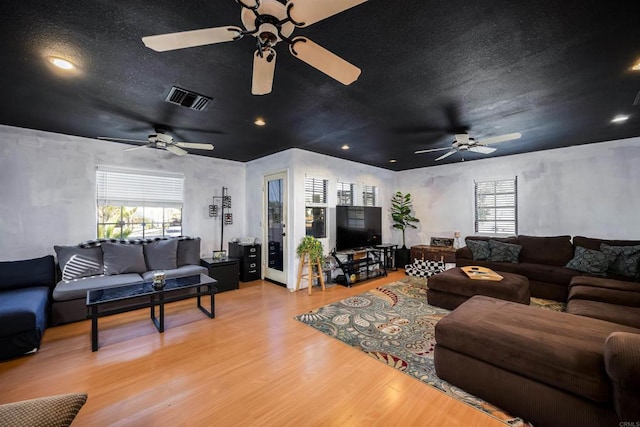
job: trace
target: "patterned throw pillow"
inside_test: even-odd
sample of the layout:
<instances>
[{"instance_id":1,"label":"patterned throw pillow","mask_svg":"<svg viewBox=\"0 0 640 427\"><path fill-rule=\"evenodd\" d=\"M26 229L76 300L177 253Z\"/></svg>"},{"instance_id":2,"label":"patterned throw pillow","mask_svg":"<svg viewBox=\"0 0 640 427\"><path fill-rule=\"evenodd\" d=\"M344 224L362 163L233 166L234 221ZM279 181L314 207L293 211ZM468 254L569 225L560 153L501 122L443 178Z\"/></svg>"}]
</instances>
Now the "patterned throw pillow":
<instances>
[{"instance_id":1,"label":"patterned throw pillow","mask_svg":"<svg viewBox=\"0 0 640 427\"><path fill-rule=\"evenodd\" d=\"M601 251L609 256L610 256L611 263L609 267L609 273L627 277L637 277L640 273L640 245L636 246L612 246L603 243L600 247Z\"/></svg>"},{"instance_id":2,"label":"patterned throw pillow","mask_svg":"<svg viewBox=\"0 0 640 427\"><path fill-rule=\"evenodd\" d=\"M487 260L495 262L503 262L518 263L519 255L522 248L521 245L505 243L499 241L493 240L489 240L488 243L491 251L489 256Z\"/></svg>"},{"instance_id":3,"label":"patterned throw pillow","mask_svg":"<svg viewBox=\"0 0 640 427\"><path fill-rule=\"evenodd\" d=\"M467 246L471 251L473 260L487 260L490 255L491 250L487 241L466 239L465 242Z\"/></svg>"},{"instance_id":4,"label":"patterned throw pillow","mask_svg":"<svg viewBox=\"0 0 640 427\"><path fill-rule=\"evenodd\" d=\"M72 394L67 394L44 397L9 403L0 405L0 425L5 426L70 426L77 414L85 403L87 399L87 393L74 393Z\"/></svg>"},{"instance_id":5,"label":"patterned throw pillow","mask_svg":"<svg viewBox=\"0 0 640 427\"><path fill-rule=\"evenodd\" d=\"M103 261L103 253L100 247L83 248L76 246L54 246L58 261L62 274L62 278L65 282L80 278L103 274L104 270Z\"/></svg>"},{"instance_id":6,"label":"patterned throw pillow","mask_svg":"<svg viewBox=\"0 0 640 427\"><path fill-rule=\"evenodd\" d=\"M607 271L611 260L610 256L601 251L591 250L577 245L573 259L569 261L566 265L567 268L594 275L606 276Z\"/></svg>"}]
</instances>

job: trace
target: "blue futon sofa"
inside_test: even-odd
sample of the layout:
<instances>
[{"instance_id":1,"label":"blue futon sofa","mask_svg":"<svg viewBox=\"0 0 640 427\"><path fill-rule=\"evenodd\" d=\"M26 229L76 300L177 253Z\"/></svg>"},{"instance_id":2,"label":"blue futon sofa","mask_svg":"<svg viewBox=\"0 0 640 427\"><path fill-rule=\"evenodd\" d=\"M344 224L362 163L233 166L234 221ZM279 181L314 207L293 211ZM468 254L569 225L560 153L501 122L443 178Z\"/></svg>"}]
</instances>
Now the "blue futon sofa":
<instances>
[{"instance_id":1,"label":"blue futon sofa","mask_svg":"<svg viewBox=\"0 0 640 427\"><path fill-rule=\"evenodd\" d=\"M42 336L47 325L50 295L55 285L55 268L54 257L50 255L40 258L18 261L0 262L0 361L33 352L39 349Z\"/></svg>"}]
</instances>

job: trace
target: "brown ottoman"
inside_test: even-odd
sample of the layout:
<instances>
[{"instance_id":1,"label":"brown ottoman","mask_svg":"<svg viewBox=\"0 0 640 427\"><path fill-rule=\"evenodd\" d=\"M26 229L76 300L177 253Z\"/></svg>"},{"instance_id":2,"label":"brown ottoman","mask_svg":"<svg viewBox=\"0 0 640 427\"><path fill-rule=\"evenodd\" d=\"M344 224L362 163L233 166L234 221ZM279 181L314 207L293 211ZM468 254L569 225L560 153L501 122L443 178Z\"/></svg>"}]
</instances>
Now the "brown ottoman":
<instances>
[{"instance_id":1,"label":"brown ottoman","mask_svg":"<svg viewBox=\"0 0 640 427\"><path fill-rule=\"evenodd\" d=\"M500 281L478 280L471 279L459 268L453 268L428 278L428 293L427 298L429 304L447 309L452 310L474 295L482 295L528 305L530 304L530 292L528 279L521 275L503 272L498 272L504 279Z\"/></svg>"}]
</instances>

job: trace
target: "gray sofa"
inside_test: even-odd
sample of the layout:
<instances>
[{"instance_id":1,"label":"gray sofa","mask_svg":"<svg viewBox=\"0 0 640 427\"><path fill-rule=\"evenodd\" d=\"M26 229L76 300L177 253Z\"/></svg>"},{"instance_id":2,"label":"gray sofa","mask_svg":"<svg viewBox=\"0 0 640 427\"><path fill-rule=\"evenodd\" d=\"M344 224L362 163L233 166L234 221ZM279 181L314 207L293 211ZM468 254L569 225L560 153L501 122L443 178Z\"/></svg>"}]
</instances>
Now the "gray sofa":
<instances>
[{"instance_id":1,"label":"gray sofa","mask_svg":"<svg viewBox=\"0 0 640 427\"><path fill-rule=\"evenodd\" d=\"M84 242L75 246L54 246L58 260L60 279L52 292L51 315L51 322L53 326L87 319L86 296L88 290L126 285L143 281L151 281L155 271L164 271L167 278L183 277L199 274L207 274L208 270L200 265L200 238L184 237L174 238L162 238L142 240L129 240L101 239Z\"/></svg>"}]
</instances>

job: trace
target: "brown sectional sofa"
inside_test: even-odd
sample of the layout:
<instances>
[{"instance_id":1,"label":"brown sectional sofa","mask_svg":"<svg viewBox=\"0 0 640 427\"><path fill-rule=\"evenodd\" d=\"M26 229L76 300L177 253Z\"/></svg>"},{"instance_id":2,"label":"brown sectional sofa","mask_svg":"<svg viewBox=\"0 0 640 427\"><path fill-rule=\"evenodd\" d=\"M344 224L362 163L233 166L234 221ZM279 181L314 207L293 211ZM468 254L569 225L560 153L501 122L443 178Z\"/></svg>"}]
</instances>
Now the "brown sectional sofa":
<instances>
[{"instance_id":1,"label":"brown sectional sofa","mask_svg":"<svg viewBox=\"0 0 640 427\"><path fill-rule=\"evenodd\" d=\"M484 296L474 296L437 323L435 329L436 344L434 356L437 375L444 380L515 415L537 426L618 426L622 422L634 422L640 420L640 329L598 319L551 311Z\"/></svg>"},{"instance_id":2,"label":"brown sectional sofa","mask_svg":"<svg viewBox=\"0 0 640 427\"><path fill-rule=\"evenodd\" d=\"M502 271L520 274L529 278L532 296L567 301L566 313L550 311L485 296L474 296L436 324L435 368L439 377L538 426L614 426L640 421L640 284L637 277L603 276L595 277L564 267L571 259L576 247L599 250L602 243L612 246L638 246L640 241L604 240L575 236L571 245L568 236L542 237L520 236L501 241L522 245L517 263L472 260L470 248L460 248L457 253L457 266L479 265ZM483 240L482 236L467 239Z\"/></svg>"},{"instance_id":3,"label":"brown sectional sofa","mask_svg":"<svg viewBox=\"0 0 640 427\"><path fill-rule=\"evenodd\" d=\"M575 249L578 246L594 250L599 250L602 243L614 246L631 246L640 245L640 241L628 240L610 240L589 238L580 236L573 237L573 244L570 236L566 235L562 236L542 237L520 235L516 237L502 238L492 238L481 236L470 236L465 239L487 241L491 239L506 243L517 244L522 246L517 263L474 260L470 249L466 246L456 251L456 265L459 267L463 266L476 265L487 267L494 270L523 275L529 279L531 296L536 297L566 302L569 296L569 288L572 278L586 274L564 266L573 258ZM634 281L630 278L609 275L608 278L626 281Z\"/></svg>"}]
</instances>

